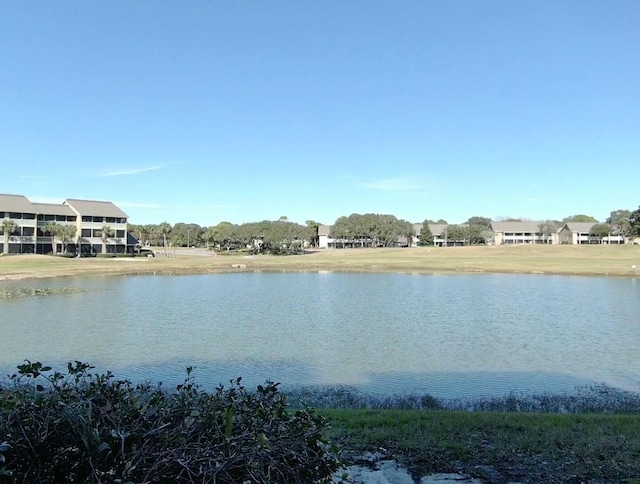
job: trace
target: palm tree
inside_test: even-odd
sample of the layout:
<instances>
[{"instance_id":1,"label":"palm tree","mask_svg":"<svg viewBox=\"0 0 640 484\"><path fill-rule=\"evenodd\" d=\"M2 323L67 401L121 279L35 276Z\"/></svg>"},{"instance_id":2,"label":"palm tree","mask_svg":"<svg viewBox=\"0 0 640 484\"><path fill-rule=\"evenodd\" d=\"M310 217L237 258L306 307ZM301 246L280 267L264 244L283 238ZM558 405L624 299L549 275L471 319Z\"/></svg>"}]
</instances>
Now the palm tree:
<instances>
[{"instance_id":1,"label":"palm tree","mask_svg":"<svg viewBox=\"0 0 640 484\"><path fill-rule=\"evenodd\" d=\"M170 233L172 228L170 224L166 222L163 222L157 226L157 233L162 236L164 249L165 253L165 257L168 257L168 250L167 237Z\"/></svg>"},{"instance_id":2,"label":"palm tree","mask_svg":"<svg viewBox=\"0 0 640 484\"><path fill-rule=\"evenodd\" d=\"M108 239L114 235L114 231L110 226L104 225L101 229L102 251L103 255L107 253L107 243Z\"/></svg>"},{"instance_id":3,"label":"palm tree","mask_svg":"<svg viewBox=\"0 0 640 484\"><path fill-rule=\"evenodd\" d=\"M60 231L61 225L54 222L48 222L45 226L45 231L49 233L51 237L53 254L55 255L57 251L56 252L57 243L56 239Z\"/></svg>"},{"instance_id":4,"label":"palm tree","mask_svg":"<svg viewBox=\"0 0 640 484\"><path fill-rule=\"evenodd\" d=\"M62 245L63 253L67 253L67 244L73 239L77 236L77 227L74 225L60 225L59 228L58 234L61 239Z\"/></svg>"},{"instance_id":5,"label":"palm tree","mask_svg":"<svg viewBox=\"0 0 640 484\"><path fill-rule=\"evenodd\" d=\"M9 218L5 218L2 223L2 227L4 236L3 249L3 254L8 254L9 250L9 238L11 234L16 232L18 228L17 224L10 219Z\"/></svg>"}]
</instances>

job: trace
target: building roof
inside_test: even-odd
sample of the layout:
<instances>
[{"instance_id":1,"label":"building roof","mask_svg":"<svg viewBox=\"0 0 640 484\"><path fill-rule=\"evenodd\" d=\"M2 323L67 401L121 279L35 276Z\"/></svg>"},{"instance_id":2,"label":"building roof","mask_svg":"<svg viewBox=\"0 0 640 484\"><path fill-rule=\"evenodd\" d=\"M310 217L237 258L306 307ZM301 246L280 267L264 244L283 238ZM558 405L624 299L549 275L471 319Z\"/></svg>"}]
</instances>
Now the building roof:
<instances>
[{"instance_id":1,"label":"building roof","mask_svg":"<svg viewBox=\"0 0 640 484\"><path fill-rule=\"evenodd\" d=\"M541 232L540 225L545 222L534 222L512 221L506 221L502 222L491 222L488 228L494 232L522 232L537 233Z\"/></svg>"},{"instance_id":2,"label":"building roof","mask_svg":"<svg viewBox=\"0 0 640 484\"><path fill-rule=\"evenodd\" d=\"M431 232L433 236L440 236L444 231L448 224L441 224L429 223L428 225ZM421 235L423 223L414 223L412 225L417 236Z\"/></svg>"},{"instance_id":3,"label":"building roof","mask_svg":"<svg viewBox=\"0 0 640 484\"><path fill-rule=\"evenodd\" d=\"M31 203L32 206L36 213L40 214L57 215L74 216L77 214L68 206L60 204L40 203Z\"/></svg>"},{"instance_id":4,"label":"building roof","mask_svg":"<svg viewBox=\"0 0 640 484\"><path fill-rule=\"evenodd\" d=\"M318 226L318 236L330 236L331 228L331 226L329 225L322 225L322 224Z\"/></svg>"},{"instance_id":5,"label":"building roof","mask_svg":"<svg viewBox=\"0 0 640 484\"><path fill-rule=\"evenodd\" d=\"M24 196L18 195L0 194L0 211L8 212L23 213L36 213L32 203Z\"/></svg>"},{"instance_id":6,"label":"building roof","mask_svg":"<svg viewBox=\"0 0 640 484\"><path fill-rule=\"evenodd\" d=\"M448 226L448 224L439 224L435 223L433 224L429 223L428 226L434 236L438 236L443 234L445 230Z\"/></svg>"},{"instance_id":7,"label":"building roof","mask_svg":"<svg viewBox=\"0 0 640 484\"><path fill-rule=\"evenodd\" d=\"M121 210L111 202L105 201L79 200L80 199L67 199L64 203L68 205L80 215L122 218L128 218L127 214Z\"/></svg>"},{"instance_id":8,"label":"building roof","mask_svg":"<svg viewBox=\"0 0 640 484\"><path fill-rule=\"evenodd\" d=\"M585 222L568 222L561 228L567 227L571 232L576 233L589 233L592 228L597 223Z\"/></svg>"}]
</instances>

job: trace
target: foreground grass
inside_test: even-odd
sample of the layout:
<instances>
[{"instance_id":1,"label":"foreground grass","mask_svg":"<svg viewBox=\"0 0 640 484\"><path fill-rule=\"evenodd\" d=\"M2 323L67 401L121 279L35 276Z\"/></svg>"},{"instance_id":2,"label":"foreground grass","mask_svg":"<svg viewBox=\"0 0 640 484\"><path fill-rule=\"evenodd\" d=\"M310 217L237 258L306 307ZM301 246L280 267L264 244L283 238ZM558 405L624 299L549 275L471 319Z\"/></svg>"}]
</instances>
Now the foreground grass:
<instances>
[{"instance_id":1,"label":"foreground grass","mask_svg":"<svg viewBox=\"0 0 640 484\"><path fill-rule=\"evenodd\" d=\"M627 245L617 246L558 246L527 245L523 246L498 246L482 247L362 249L326 250L295 256L278 256L262 255L249 257L241 255L222 255L214 256L213 252L184 250L166 257L160 253L156 258L72 259L34 255L0 256L0 277L11 279L80 275L117 274L189 274L243 271L316 271L364 272L449 273L480 273L484 272L589 275L633 276L640 275L640 268L636 274L632 266L640 267L640 247Z\"/></svg>"},{"instance_id":2,"label":"foreground grass","mask_svg":"<svg viewBox=\"0 0 640 484\"><path fill-rule=\"evenodd\" d=\"M640 476L640 415L549 415L517 413L393 410L338 410L324 409L319 412L333 423L329 438L350 451L351 459L363 452L381 449L395 457L417 475L433 472L460 472L492 482L579 482L592 481L623 482Z\"/></svg>"}]
</instances>

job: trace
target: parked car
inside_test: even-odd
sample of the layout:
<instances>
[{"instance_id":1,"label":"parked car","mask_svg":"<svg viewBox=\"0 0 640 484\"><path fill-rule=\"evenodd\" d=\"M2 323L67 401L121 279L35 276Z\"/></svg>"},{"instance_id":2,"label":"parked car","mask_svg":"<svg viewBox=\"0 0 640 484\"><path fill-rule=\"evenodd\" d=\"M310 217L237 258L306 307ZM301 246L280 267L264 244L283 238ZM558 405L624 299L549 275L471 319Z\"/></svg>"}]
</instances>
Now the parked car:
<instances>
[{"instance_id":1,"label":"parked car","mask_svg":"<svg viewBox=\"0 0 640 484\"><path fill-rule=\"evenodd\" d=\"M136 247L134 251L135 255L145 257L145 256L150 258L155 257L155 254L153 250L148 248L142 247Z\"/></svg>"}]
</instances>

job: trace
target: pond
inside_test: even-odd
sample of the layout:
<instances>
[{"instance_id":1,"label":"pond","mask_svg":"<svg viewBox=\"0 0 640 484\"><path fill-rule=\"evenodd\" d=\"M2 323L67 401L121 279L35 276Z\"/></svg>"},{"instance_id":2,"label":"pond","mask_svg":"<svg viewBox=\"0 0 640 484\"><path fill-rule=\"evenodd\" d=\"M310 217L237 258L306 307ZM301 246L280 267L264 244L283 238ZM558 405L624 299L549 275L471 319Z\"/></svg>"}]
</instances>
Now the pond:
<instances>
[{"instance_id":1,"label":"pond","mask_svg":"<svg viewBox=\"0 0 640 484\"><path fill-rule=\"evenodd\" d=\"M122 377L176 384L184 378L186 366L195 366L196 381L211 388L239 376L251 387L270 379L286 385L351 385L362 391L380 395L400 393L427 393L440 398L454 398L503 395L512 392L562 392L595 382L633 391L640 390L640 283L637 279L530 275L431 275L319 273L239 273L189 276L119 276L0 282L7 289L28 286L81 288L81 292L0 301L0 369L5 376L25 359L66 367L66 361L82 360Z\"/></svg>"}]
</instances>

